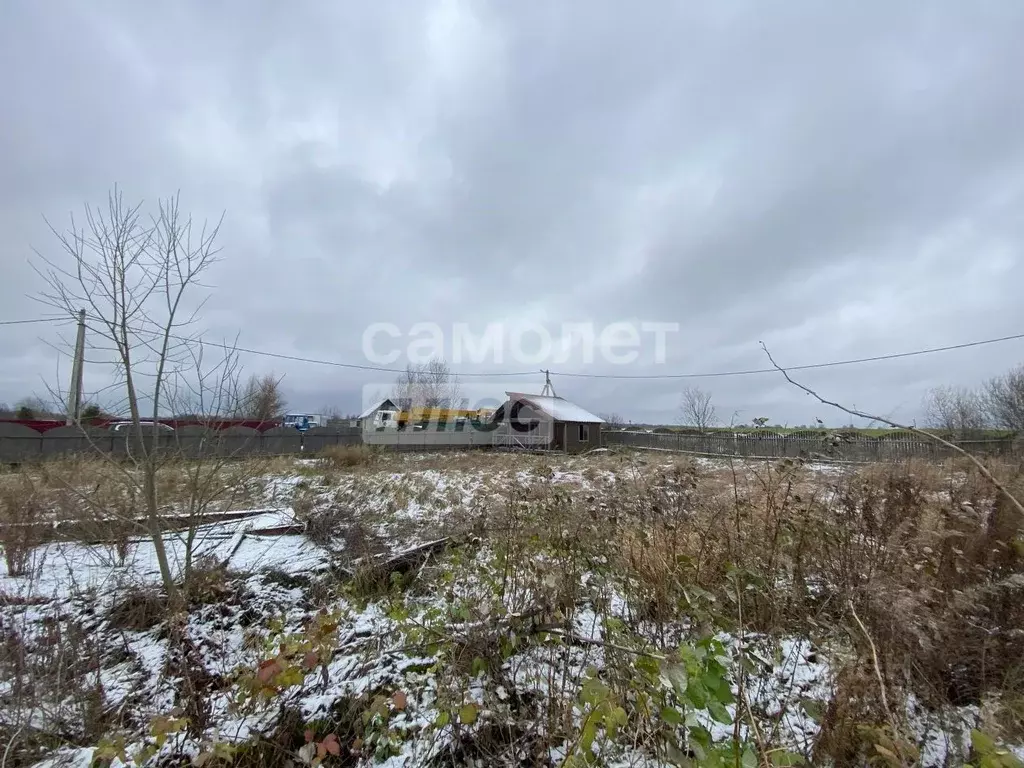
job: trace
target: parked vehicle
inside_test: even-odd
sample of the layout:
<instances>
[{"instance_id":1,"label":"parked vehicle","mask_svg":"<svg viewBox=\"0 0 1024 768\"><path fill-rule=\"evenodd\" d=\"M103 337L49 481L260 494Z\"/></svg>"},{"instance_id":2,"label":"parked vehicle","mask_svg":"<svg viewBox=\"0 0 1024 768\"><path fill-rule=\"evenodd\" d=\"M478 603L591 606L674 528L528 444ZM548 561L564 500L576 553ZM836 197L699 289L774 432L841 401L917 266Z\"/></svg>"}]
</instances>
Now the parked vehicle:
<instances>
[{"instance_id":1,"label":"parked vehicle","mask_svg":"<svg viewBox=\"0 0 1024 768\"><path fill-rule=\"evenodd\" d=\"M129 421L121 421L111 423L108 428L113 432L118 433L128 433L133 427L133 422ZM158 429L164 433L171 433L175 430L169 425L161 422L157 422ZM144 431L148 433L152 431L153 421L143 421L141 425Z\"/></svg>"},{"instance_id":2,"label":"parked vehicle","mask_svg":"<svg viewBox=\"0 0 1024 768\"><path fill-rule=\"evenodd\" d=\"M327 418L318 414L304 414L292 413L284 416L282 423L283 426L295 428L303 432L314 427L323 427L327 425Z\"/></svg>"}]
</instances>

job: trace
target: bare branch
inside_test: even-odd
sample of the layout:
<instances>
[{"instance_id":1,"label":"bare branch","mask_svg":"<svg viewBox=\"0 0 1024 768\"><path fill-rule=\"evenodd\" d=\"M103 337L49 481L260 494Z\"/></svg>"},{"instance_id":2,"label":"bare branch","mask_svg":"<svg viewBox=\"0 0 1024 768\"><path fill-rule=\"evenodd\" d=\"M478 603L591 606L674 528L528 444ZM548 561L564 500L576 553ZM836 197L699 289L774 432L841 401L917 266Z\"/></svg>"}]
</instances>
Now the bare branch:
<instances>
[{"instance_id":1,"label":"bare branch","mask_svg":"<svg viewBox=\"0 0 1024 768\"><path fill-rule=\"evenodd\" d=\"M850 415L879 422L895 428L912 432L946 447L972 462L986 479L990 481L996 489L1006 497L1024 518L1024 505L999 481L994 477L989 469L977 457L953 443L927 431L903 424L858 410L849 408L833 401L827 400L810 388L794 380L785 369L779 366L764 343L759 342L773 367L781 373L789 383L815 398L823 404L834 407Z\"/></svg>"}]
</instances>

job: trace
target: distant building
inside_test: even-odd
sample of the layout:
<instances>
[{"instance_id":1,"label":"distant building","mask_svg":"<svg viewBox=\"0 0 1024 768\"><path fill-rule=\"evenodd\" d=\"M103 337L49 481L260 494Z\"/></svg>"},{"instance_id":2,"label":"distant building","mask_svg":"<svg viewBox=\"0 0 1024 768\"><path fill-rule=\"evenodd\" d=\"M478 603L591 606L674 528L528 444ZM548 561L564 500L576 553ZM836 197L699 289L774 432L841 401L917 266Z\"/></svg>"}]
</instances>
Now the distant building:
<instances>
[{"instance_id":1,"label":"distant building","mask_svg":"<svg viewBox=\"0 0 1024 768\"><path fill-rule=\"evenodd\" d=\"M396 428L398 414L400 410L396 404L390 399L384 399L360 414L356 421L356 426L360 428L365 432L391 428Z\"/></svg>"},{"instance_id":2,"label":"distant building","mask_svg":"<svg viewBox=\"0 0 1024 768\"><path fill-rule=\"evenodd\" d=\"M542 448L570 453L579 453L601 446L601 430L604 420L581 407L560 397L512 392L506 392L508 399L494 414L492 421L500 424L495 433L495 445L499 447Z\"/></svg>"}]
</instances>

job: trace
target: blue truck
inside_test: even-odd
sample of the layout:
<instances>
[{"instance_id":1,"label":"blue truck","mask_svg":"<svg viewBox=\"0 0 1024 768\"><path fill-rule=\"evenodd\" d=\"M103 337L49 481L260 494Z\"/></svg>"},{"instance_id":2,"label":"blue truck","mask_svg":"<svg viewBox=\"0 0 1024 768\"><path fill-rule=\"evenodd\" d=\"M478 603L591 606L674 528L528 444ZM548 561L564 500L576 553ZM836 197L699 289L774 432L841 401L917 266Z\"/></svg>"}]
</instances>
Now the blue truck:
<instances>
[{"instance_id":1,"label":"blue truck","mask_svg":"<svg viewBox=\"0 0 1024 768\"><path fill-rule=\"evenodd\" d=\"M317 414L291 413L285 415L282 422L282 426L297 428L300 432L304 432L313 427L322 427L327 425L327 420L324 416Z\"/></svg>"}]
</instances>

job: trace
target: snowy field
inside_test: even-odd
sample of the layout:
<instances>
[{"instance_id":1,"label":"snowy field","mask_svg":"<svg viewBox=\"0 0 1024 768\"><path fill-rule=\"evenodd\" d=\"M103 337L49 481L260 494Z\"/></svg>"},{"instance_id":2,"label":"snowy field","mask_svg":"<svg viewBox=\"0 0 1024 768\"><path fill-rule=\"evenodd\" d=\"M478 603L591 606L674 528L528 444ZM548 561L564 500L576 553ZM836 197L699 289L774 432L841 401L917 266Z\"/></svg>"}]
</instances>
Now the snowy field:
<instances>
[{"instance_id":1,"label":"snowy field","mask_svg":"<svg viewBox=\"0 0 1024 768\"><path fill-rule=\"evenodd\" d=\"M736 464L659 455L599 453L579 458L475 454L372 457L351 467L316 461L277 462L256 478L246 513L162 533L176 577L189 567L188 611L171 620L152 540L138 534L112 542L52 541L34 546L19 576L0 563L0 666L0 754L5 766L174 765L480 765L963 765L972 746L1009 766L1022 741L1024 666L1004 657L1024 648L1015 600L1024 601L1019 525L1008 532L989 490L961 467L848 468L793 462Z\"/></svg>"}]
</instances>

